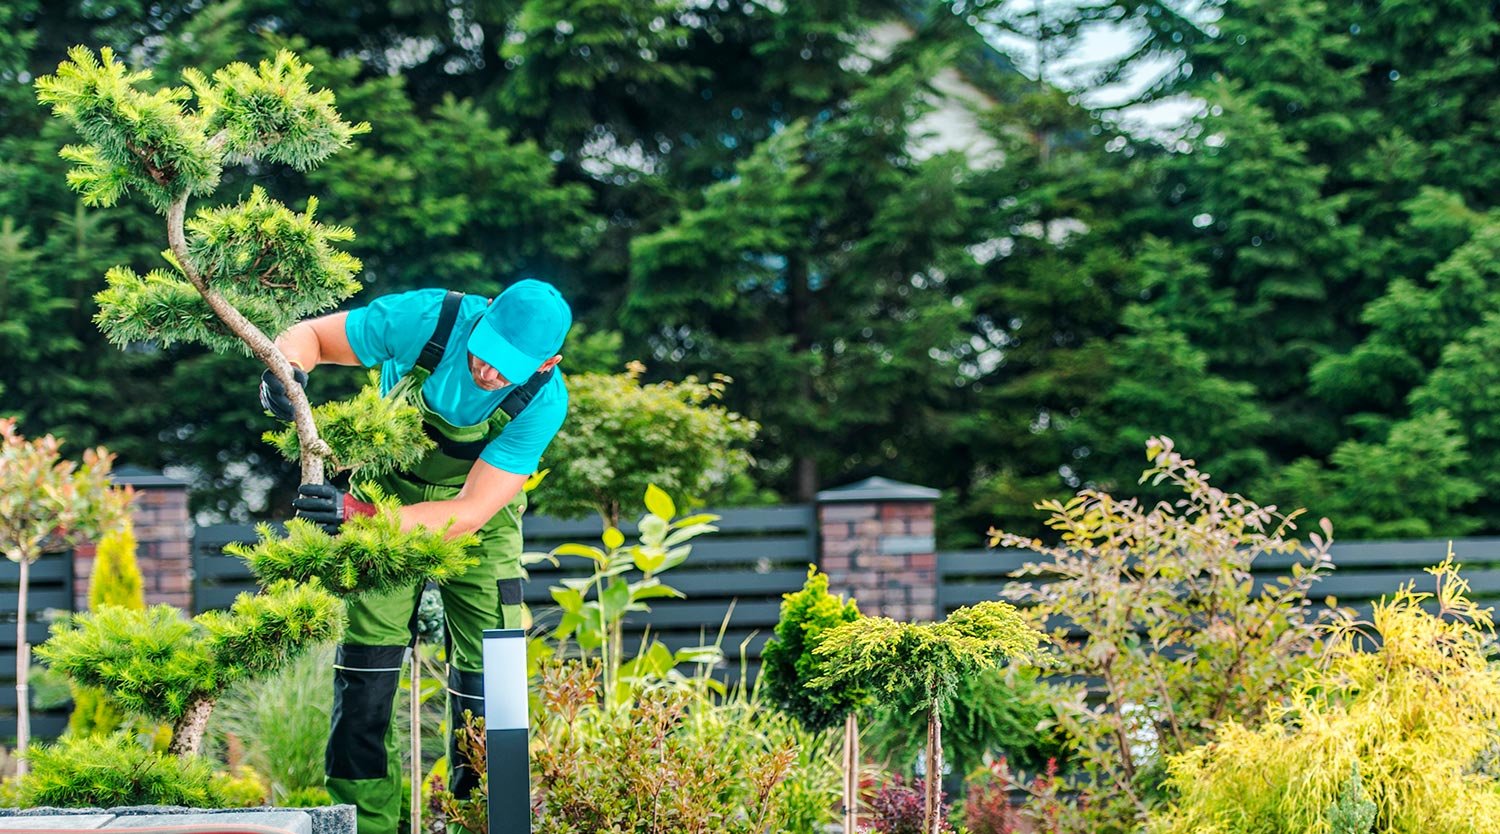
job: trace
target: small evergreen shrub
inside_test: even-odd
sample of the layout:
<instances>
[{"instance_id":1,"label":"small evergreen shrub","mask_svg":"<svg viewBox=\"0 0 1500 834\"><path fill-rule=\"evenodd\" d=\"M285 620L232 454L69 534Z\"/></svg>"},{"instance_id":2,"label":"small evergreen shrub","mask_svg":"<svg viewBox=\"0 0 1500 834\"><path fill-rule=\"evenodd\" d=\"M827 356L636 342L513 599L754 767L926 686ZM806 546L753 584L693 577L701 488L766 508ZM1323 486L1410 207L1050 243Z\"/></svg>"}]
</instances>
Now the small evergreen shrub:
<instances>
[{"instance_id":1,"label":"small evergreen shrub","mask_svg":"<svg viewBox=\"0 0 1500 834\"><path fill-rule=\"evenodd\" d=\"M763 695L812 731L824 730L842 723L849 712L868 699L868 693L857 684L834 689L813 688L810 683L823 674L822 661L812 652L823 634L860 617L856 601L829 594L827 576L810 566L803 590L785 595L774 637L764 648L760 683Z\"/></svg>"},{"instance_id":2,"label":"small evergreen shrub","mask_svg":"<svg viewBox=\"0 0 1500 834\"><path fill-rule=\"evenodd\" d=\"M103 808L136 805L172 805L196 807L216 807L220 804L211 787L213 773L208 761L198 758L181 758L153 751L141 745L132 733L122 732L103 737L65 736L53 745L37 745L28 755L32 770L20 785L19 801L22 807L46 806L64 808L94 807Z\"/></svg>"}]
</instances>

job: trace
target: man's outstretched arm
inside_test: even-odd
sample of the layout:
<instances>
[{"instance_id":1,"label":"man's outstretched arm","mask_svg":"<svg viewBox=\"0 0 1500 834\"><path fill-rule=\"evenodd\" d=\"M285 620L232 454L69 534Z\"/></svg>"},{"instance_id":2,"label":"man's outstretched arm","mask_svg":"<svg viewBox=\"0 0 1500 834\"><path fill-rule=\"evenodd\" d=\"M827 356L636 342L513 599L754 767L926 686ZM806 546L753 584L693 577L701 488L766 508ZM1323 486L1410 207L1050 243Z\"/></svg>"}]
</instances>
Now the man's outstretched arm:
<instances>
[{"instance_id":1,"label":"man's outstretched arm","mask_svg":"<svg viewBox=\"0 0 1500 834\"><path fill-rule=\"evenodd\" d=\"M505 471L478 459L474 465L458 495L451 499L418 503L402 508L403 530L422 524L436 530L452 519L454 523L448 534L449 538L476 531L511 502L522 490L528 477Z\"/></svg>"}]
</instances>

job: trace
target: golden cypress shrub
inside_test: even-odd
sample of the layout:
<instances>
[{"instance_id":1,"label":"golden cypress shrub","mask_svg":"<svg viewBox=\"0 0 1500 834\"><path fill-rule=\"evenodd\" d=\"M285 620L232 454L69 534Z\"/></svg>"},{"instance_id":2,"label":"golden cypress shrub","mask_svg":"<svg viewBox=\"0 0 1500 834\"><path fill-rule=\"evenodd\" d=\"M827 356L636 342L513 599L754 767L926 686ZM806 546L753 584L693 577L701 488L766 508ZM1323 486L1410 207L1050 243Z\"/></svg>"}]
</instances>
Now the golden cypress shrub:
<instances>
[{"instance_id":1,"label":"golden cypress shrub","mask_svg":"<svg viewBox=\"0 0 1500 834\"><path fill-rule=\"evenodd\" d=\"M1151 827L1153 834L1274 834L1288 831L1331 834L1331 810L1339 804L1352 773L1358 773L1369 800L1376 806L1373 834L1453 834L1500 830L1500 781L1481 764L1486 752L1500 741L1500 675L1485 662L1485 639L1493 633L1491 610L1474 605L1450 555L1442 564L1429 570L1437 580L1437 593L1418 593L1410 583L1375 606L1370 623L1347 619L1335 630L1325 663L1305 677L1285 703L1272 708L1264 725L1254 730L1231 721L1220 728L1214 740L1170 760L1170 783L1178 802Z\"/></svg>"}]
</instances>

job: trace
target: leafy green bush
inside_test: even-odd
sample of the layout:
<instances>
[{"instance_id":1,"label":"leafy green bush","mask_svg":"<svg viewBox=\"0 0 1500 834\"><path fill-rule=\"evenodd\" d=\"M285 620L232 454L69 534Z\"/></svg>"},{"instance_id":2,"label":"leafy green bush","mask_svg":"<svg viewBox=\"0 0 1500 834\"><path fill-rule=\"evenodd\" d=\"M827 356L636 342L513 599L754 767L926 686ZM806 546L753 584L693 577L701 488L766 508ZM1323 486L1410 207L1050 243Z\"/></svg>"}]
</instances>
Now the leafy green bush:
<instances>
[{"instance_id":1,"label":"leafy green bush","mask_svg":"<svg viewBox=\"0 0 1500 834\"><path fill-rule=\"evenodd\" d=\"M1137 832L1150 808L1164 800L1165 759L1205 741L1228 718L1254 722L1312 663L1319 645L1319 618L1310 612L1307 596L1315 582L1331 570L1329 524L1303 542L1290 537L1300 512L1284 513L1216 487L1165 438L1152 438L1146 449L1151 464L1141 479L1179 493L1174 499L1150 503L1086 489L1067 502L1043 502L1059 544L993 531L991 544L1031 551L1045 558L1022 568L1016 575L1042 579L1009 587L1005 594L1027 605L1027 613L1038 625L1051 621L1050 640L1057 659L1056 674L1102 682L1102 700L1091 701L1081 684L1053 701L1060 725L1074 749L1076 792L1053 792L1032 802L1028 814L1060 822L1063 831ZM1288 574L1267 583L1251 576L1252 563L1266 555L1292 558Z\"/></svg>"},{"instance_id":2,"label":"leafy green bush","mask_svg":"<svg viewBox=\"0 0 1500 834\"><path fill-rule=\"evenodd\" d=\"M618 526L622 505L654 485L679 498L686 505L698 505L750 464L743 447L759 429L753 422L712 403L721 397L726 380L720 377L706 383L692 377L681 382L641 383L642 366L633 362L627 374L578 374L569 376L570 416L549 449L553 475L535 492L537 509L558 517L579 517L597 512L609 526Z\"/></svg>"},{"instance_id":3,"label":"leafy green bush","mask_svg":"<svg viewBox=\"0 0 1500 834\"><path fill-rule=\"evenodd\" d=\"M534 729L533 773L537 809L536 834L594 834L598 831L750 834L768 831L815 831L835 820L840 786L837 752L826 737L810 737L788 717L740 695L718 703L703 685L638 689L629 703L612 707L599 699L599 664L573 661L545 665L536 692L540 702Z\"/></svg>"},{"instance_id":4,"label":"leafy green bush","mask_svg":"<svg viewBox=\"0 0 1500 834\"><path fill-rule=\"evenodd\" d=\"M1208 742L1170 760L1170 785L1179 799L1151 828L1159 834L1268 834L1291 831L1324 834L1354 830L1367 813L1361 806L1373 803L1373 834L1452 834L1500 829L1500 780L1475 766L1500 742L1500 679L1486 657L1494 631L1490 611L1474 605L1451 557L1430 571L1437 579L1437 593L1418 593L1410 584L1376 606L1370 623L1347 619L1340 623L1324 667L1308 672L1284 703L1273 706L1257 729L1231 719Z\"/></svg>"},{"instance_id":5,"label":"leafy green bush","mask_svg":"<svg viewBox=\"0 0 1500 834\"><path fill-rule=\"evenodd\" d=\"M682 676L674 667L685 662L713 663L723 656L718 646L702 646L671 652L660 641L652 640L631 661L624 660L623 620L629 612L650 612L650 600L683 597L681 592L661 580L660 575L682 564L691 554L693 538L716 531L717 515L705 514L678 516L675 501L653 484L646 487L643 499L648 512L639 520L639 543L630 544L615 526L608 527L601 536L602 548L576 543L564 543L546 554L527 554L523 560L528 564L570 556L588 559L593 569L588 577L568 577L550 590L562 613L558 626L548 635L557 645L547 650L566 653L569 641L575 641L582 657L590 657L596 651L603 661L603 683L607 699L625 701L632 687L649 680Z\"/></svg>"}]
</instances>

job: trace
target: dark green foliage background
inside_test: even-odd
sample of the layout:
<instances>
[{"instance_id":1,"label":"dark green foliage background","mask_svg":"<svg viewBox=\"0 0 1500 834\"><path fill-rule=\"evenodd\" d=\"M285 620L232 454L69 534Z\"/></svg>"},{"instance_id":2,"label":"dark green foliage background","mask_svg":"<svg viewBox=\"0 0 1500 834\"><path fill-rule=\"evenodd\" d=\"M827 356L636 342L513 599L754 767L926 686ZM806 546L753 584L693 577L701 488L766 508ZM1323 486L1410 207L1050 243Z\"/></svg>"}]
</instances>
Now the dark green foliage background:
<instances>
[{"instance_id":1,"label":"dark green foliage background","mask_svg":"<svg viewBox=\"0 0 1500 834\"><path fill-rule=\"evenodd\" d=\"M875 473L945 489L940 536L946 546L975 546L991 522L1021 532L1038 523L1030 505L1089 483L1109 489L1135 480L1145 437L1166 433L1230 487L1332 517L1343 538L1500 532L1500 370L1500 267L1497 15L1482 0L1221 0L1188 17L1167 0L1098 0L1050 17L1026 3L812 2L772 4L525 0L303 3L284 0L22 1L0 4L0 356L0 413L19 414L26 434L58 433L76 449L103 441L131 465L190 467L198 509L225 517L282 514L296 472L259 438L271 426L255 402L255 362L181 346L108 346L90 321L105 270L118 262L142 271L159 265L160 221L139 201L87 211L67 189L56 149L74 137L36 104L30 81L54 70L70 45L108 46L174 84L182 67L212 68L293 48L311 62L346 118L374 126L353 150L306 174L270 166L235 173L231 191L260 186L279 200L318 194L321 219L354 227L368 297L428 285L491 294L524 273L557 281L592 334L619 333L617 358L645 361L650 379L725 373L735 378L725 404L764 426L755 450L759 485L789 499ZM1065 93L1020 75L977 32L994 24L1064 52L1093 17L1133 21L1149 36L1139 58L1168 57L1173 67L1149 95L1194 95L1205 110L1178 139L1125 135ZM936 72L952 66L995 101L982 126L1000 151L986 161L914 152L910 137ZM884 60L859 61L855 35L898 21L915 33ZM320 370L311 386L316 400L351 394L360 374Z\"/></svg>"}]
</instances>

